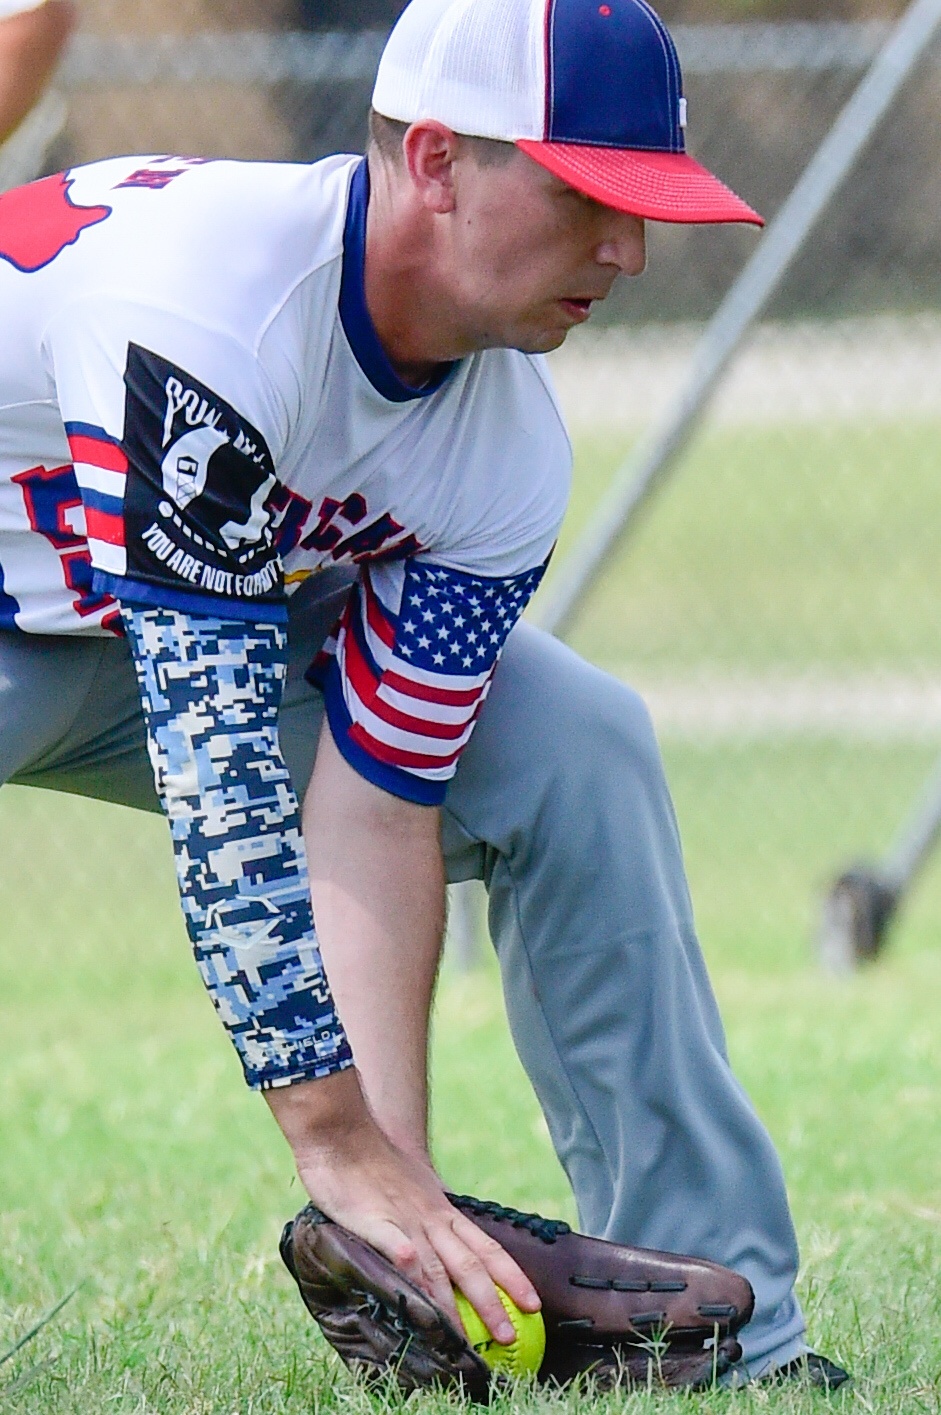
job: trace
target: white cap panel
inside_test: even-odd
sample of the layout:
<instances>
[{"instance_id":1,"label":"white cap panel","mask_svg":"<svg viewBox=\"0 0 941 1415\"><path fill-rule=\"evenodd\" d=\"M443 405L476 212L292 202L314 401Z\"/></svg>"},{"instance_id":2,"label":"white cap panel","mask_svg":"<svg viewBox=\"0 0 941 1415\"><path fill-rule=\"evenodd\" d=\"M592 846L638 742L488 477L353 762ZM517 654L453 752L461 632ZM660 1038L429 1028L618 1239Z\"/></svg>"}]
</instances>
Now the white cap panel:
<instances>
[{"instance_id":1,"label":"white cap panel","mask_svg":"<svg viewBox=\"0 0 941 1415\"><path fill-rule=\"evenodd\" d=\"M510 141L520 138L543 139L545 103L544 0L411 0L391 35L380 63L372 105L385 116L407 122L432 117L461 133Z\"/></svg>"}]
</instances>

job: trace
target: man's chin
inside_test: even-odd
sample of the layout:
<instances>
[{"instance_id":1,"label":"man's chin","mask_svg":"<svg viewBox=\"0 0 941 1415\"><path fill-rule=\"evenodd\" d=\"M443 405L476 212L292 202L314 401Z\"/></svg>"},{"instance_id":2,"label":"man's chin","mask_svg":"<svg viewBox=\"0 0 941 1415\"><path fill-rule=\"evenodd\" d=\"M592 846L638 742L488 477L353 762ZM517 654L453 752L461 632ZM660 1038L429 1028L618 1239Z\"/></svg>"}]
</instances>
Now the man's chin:
<instances>
[{"instance_id":1,"label":"man's chin","mask_svg":"<svg viewBox=\"0 0 941 1415\"><path fill-rule=\"evenodd\" d=\"M492 330L477 342L476 349L481 350L488 348L510 348L526 354L535 355L549 353L561 346L577 323L558 317L541 325L518 326L514 329L505 327L502 331Z\"/></svg>"},{"instance_id":2,"label":"man's chin","mask_svg":"<svg viewBox=\"0 0 941 1415\"><path fill-rule=\"evenodd\" d=\"M564 343L573 326L563 327L557 327L542 331L537 334L532 334L521 339L512 346L524 353L533 355L549 353L558 348Z\"/></svg>"}]
</instances>

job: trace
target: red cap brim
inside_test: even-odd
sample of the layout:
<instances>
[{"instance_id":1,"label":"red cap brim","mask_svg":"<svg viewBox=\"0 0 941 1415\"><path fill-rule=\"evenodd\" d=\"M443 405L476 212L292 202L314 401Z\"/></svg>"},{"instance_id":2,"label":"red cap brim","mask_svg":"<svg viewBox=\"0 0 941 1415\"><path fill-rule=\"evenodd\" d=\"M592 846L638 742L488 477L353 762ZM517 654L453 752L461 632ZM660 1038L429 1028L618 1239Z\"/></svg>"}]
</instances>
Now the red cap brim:
<instances>
[{"instance_id":1,"label":"red cap brim","mask_svg":"<svg viewBox=\"0 0 941 1415\"><path fill-rule=\"evenodd\" d=\"M579 191L606 206L647 219L679 223L709 223L742 222L764 225L763 218L699 163L683 153L646 152L566 143L521 139L515 144L536 162Z\"/></svg>"}]
</instances>

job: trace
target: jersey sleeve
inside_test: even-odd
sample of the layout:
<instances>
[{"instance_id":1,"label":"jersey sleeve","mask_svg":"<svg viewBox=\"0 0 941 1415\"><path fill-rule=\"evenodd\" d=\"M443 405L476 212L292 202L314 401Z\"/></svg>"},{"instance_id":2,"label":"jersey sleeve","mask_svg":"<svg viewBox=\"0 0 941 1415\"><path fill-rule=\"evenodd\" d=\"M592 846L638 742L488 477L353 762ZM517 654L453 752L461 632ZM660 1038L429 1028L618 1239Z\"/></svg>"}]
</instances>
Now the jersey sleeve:
<instances>
[{"instance_id":1,"label":"jersey sleeve","mask_svg":"<svg viewBox=\"0 0 941 1415\"><path fill-rule=\"evenodd\" d=\"M359 774L393 795L425 805L441 805L485 699L508 634L525 609L543 576L545 564L505 578L486 578L421 559L364 566L335 633L309 671L309 679L323 689L331 732L342 754Z\"/></svg>"},{"instance_id":2,"label":"jersey sleeve","mask_svg":"<svg viewBox=\"0 0 941 1415\"><path fill-rule=\"evenodd\" d=\"M16 15L40 8L46 0L0 0L0 21Z\"/></svg>"},{"instance_id":3,"label":"jersey sleeve","mask_svg":"<svg viewBox=\"0 0 941 1415\"><path fill-rule=\"evenodd\" d=\"M125 603L278 621L286 619L282 568L277 548L278 490L275 461L283 441L285 419L259 365L234 338L161 311L119 302L84 300L57 314L45 336L58 401L83 502L96 592L111 594Z\"/></svg>"}]
</instances>

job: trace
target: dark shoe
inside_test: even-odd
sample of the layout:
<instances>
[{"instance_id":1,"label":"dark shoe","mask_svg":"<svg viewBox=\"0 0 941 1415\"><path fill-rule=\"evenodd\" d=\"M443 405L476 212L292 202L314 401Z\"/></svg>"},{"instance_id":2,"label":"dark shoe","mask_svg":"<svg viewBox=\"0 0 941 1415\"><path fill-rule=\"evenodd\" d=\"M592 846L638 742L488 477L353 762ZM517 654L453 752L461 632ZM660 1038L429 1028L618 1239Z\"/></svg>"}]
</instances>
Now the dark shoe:
<instances>
[{"instance_id":1,"label":"dark shoe","mask_svg":"<svg viewBox=\"0 0 941 1415\"><path fill-rule=\"evenodd\" d=\"M803 1355L772 1371L762 1378L763 1383L776 1384L786 1381L800 1381L814 1388L830 1393L852 1380L850 1374L827 1358L813 1351L807 1351Z\"/></svg>"}]
</instances>

